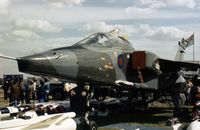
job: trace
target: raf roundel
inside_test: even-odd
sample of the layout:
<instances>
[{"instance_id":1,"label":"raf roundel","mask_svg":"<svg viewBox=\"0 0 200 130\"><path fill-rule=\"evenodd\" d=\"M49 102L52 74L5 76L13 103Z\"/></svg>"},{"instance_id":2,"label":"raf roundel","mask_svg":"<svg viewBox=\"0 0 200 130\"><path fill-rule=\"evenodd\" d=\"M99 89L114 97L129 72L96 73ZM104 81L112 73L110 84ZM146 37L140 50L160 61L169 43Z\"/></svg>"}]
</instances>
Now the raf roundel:
<instances>
[{"instance_id":1,"label":"raf roundel","mask_svg":"<svg viewBox=\"0 0 200 130\"><path fill-rule=\"evenodd\" d=\"M122 55L119 55L118 58L118 64L119 68L122 68L124 64L124 59Z\"/></svg>"}]
</instances>

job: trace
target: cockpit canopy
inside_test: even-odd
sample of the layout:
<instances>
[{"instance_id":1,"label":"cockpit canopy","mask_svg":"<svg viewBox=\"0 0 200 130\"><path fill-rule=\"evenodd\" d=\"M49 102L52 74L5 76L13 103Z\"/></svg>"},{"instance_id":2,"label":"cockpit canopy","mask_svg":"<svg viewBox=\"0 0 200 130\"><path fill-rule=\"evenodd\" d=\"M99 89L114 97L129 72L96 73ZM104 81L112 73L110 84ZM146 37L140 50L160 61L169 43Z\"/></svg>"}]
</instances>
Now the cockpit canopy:
<instances>
[{"instance_id":1,"label":"cockpit canopy","mask_svg":"<svg viewBox=\"0 0 200 130\"><path fill-rule=\"evenodd\" d=\"M123 37L115 36L111 34L107 33L97 33L92 35L91 35L80 41L75 44L75 45L79 45L85 47L97 47L102 48L117 47L127 46L131 48L132 48L130 43L124 38Z\"/></svg>"}]
</instances>

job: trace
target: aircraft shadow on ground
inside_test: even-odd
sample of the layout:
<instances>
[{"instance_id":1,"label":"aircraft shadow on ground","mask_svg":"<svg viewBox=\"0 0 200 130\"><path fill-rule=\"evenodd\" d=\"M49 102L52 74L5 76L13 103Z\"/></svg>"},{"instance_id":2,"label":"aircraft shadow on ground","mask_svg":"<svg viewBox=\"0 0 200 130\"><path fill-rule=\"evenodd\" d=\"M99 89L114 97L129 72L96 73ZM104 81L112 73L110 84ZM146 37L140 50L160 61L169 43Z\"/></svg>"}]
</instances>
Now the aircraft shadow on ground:
<instances>
[{"instance_id":1,"label":"aircraft shadow on ground","mask_svg":"<svg viewBox=\"0 0 200 130\"><path fill-rule=\"evenodd\" d=\"M133 123L146 125L155 126L161 127L166 126L166 122L168 119L173 117L173 112L172 110L160 109L154 109L152 110L140 111L126 112L112 113L109 115L105 117L91 117L97 122L98 126L104 126L112 124L125 123ZM180 118L181 122L185 122L188 121L189 116L184 116Z\"/></svg>"}]
</instances>

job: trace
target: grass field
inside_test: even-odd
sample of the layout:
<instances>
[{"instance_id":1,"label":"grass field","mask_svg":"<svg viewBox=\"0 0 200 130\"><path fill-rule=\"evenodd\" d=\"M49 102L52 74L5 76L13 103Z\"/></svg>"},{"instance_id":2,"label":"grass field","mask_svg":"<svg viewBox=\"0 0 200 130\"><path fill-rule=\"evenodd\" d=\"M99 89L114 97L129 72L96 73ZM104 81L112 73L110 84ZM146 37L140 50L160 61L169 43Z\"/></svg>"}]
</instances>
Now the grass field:
<instances>
[{"instance_id":1,"label":"grass field","mask_svg":"<svg viewBox=\"0 0 200 130\"><path fill-rule=\"evenodd\" d=\"M0 107L8 106L9 104L9 100L4 100L4 96L2 88L0 88Z\"/></svg>"},{"instance_id":2,"label":"grass field","mask_svg":"<svg viewBox=\"0 0 200 130\"><path fill-rule=\"evenodd\" d=\"M159 128L163 128L166 130L170 129L168 128L170 127L166 127L166 121L173 116L173 111L172 109L168 109L164 108L167 107L163 105L164 109L159 107L157 108L152 108L146 111L139 111L125 112L111 113L109 116L105 117L95 117L94 119L97 123L99 127L98 130L121 130L118 126L117 124L125 123L126 125L131 126L135 126L139 125L142 126ZM8 106L8 100L4 100L3 90L1 88L0 90L0 107L3 107ZM190 120L190 115L186 115L182 114L184 115L180 118L180 122L184 124L185 125L187 125ZM113 124L115 126L111 128L109 128L111 127L107 128L103 126L111 125Z\"/></svg>"}]
</instances>

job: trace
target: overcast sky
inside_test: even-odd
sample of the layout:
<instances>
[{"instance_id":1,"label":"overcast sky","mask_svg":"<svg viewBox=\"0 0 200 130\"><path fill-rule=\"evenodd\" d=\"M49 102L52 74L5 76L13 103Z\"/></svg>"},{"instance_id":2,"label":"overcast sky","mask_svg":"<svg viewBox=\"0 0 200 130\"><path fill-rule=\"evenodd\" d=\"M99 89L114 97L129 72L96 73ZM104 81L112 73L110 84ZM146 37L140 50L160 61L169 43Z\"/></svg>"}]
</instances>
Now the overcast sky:
<instances>
[{"instance_id":1,"label":"overcast sky","mask_svg":"<svg viewBox=\"0 0 200 130\"><path fill-rule=\"evenodd\" d=\"M182 37L187 38L194 32L195 38L195 59L200 61L200 0L0 0L0 54L18 57L40 52L52 48L64 46L68 46L90 34L97 32L106 32L116 28L120 28L122 34L128 34L128 37L134 48L138 50L148 50L153 52L163 58L174 60L177 48L177 42L181 40ZM7 74L18 73L16 61L4 60L0 59L0 77L3 74ZM192 46L186 52L185 59L192 59Z\"/></svg>"}]
</instances>

